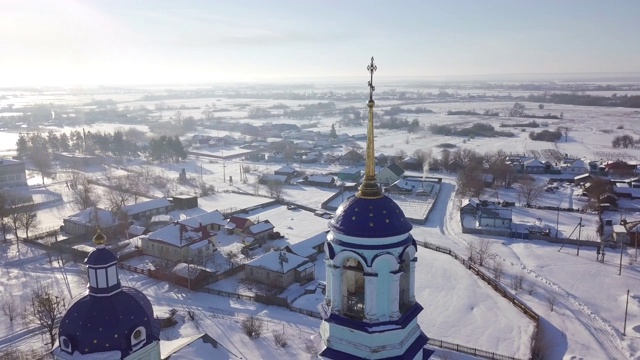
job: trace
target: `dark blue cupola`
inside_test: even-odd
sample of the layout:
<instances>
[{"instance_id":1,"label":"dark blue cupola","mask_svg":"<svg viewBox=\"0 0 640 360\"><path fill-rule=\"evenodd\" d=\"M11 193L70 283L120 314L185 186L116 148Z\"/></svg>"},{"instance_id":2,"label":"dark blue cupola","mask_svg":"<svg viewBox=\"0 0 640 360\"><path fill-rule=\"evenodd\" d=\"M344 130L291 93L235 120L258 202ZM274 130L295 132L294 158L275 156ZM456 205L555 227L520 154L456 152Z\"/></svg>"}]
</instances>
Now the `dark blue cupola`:
<instances>
[{"instance_id":1,"label":"dark blue cupola","mask_svg":"<svg viewBox=\"0 0 640 360\"><path fill-rule=\"evenodd\" d=\"M93 239L96 249L89 254L85 261L87 268L89 283L88 285L89 295L96 296L109 296L121 290L117 267L117 255L105 247L106 237L98 228L97 232Z\"/></svg>"},{"instance_id":2,"label":"dark blue cupola","mask_svg":"<svg viewBox=\"0 0 640 360\"><path fill-rule=\"evenodd\" d=\"M93 240L97 248L89 254L85 261L89 278L88 294L76 300L69 308L60 322L58 343L53 352L56 359L81 359L85 358L94 359L93 354L102 354L110 359L115 358L131 360L144 359L160 360L159 339L159 328L158 320L154 318L153 308L147 297L137 289L121 286L118 275L117 264L118 260L117 255L105 246L106 238L99 228Z\"/></svg>"}]
</instances>

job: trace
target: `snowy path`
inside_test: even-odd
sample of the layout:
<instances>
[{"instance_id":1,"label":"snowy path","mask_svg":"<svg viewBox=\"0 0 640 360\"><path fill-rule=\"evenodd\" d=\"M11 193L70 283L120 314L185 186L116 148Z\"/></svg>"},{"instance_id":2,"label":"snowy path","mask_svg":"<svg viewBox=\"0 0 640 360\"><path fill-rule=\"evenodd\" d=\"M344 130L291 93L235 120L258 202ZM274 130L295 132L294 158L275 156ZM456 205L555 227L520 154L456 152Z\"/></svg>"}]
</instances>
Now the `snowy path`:
<instances>
[{"instance_id":1,"label":"snowy path","mask_svg":"<svg viewBox=\"0 0 640 360\"><path fill-rule=\"evenodd\" d=\"M610 359L630 359L631 355L622 342L618 333L608 321L584 304L574 295L553 281L540 275L531 269L527 268L525 264L513 262L508 260L503 257L498 257L513 268L526 273L537 280L543 283L557 294L556 298L561 304L567 308L577 321L583 327L593 336L594 340L593 344L599 344L604 354ZM455 196L451 196L447 204L446 213L441 218L446 220L440 230L445 235L450 239L455 248L466 248L467 241L462 238L458 223L457 214L458 210L456 204L457 201ZM444 180L443 184L446 182L454 186L451 180ZM566 334L571 334L567 329L561 329ZM453 195L454 191L449 190L448 193ZM446 193L440 193L443 197L447 195ZM438 207L433 214L437 214Z\"/></svg>"}]
</instances>

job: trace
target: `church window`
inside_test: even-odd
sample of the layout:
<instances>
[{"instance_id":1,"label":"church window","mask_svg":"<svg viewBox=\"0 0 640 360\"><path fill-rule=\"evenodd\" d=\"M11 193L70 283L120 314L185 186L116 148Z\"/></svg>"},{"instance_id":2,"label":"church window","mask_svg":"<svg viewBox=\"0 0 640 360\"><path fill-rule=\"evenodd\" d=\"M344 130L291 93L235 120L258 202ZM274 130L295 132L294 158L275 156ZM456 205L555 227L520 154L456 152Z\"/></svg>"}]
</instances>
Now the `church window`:
<instances>
[{"instance_id":1,"label":"church window","mask_svg":"<svg viewBox=\"0 0 640 360\"><path fill-rule=\"evenodd\" d=\"M97 287L97 281L96 270L92 269L88 269L89 277L90 286L95 287Z\"/></svg>"},{"instance_id":2,"label":"church window","mask_svg":"<svg viewBox=\"0 0 640 360\"><path fill-rule=\"evenodd\" d=\"M98 269L97 272L98 287L101 288L107 287L107 280L106 273L106 269Z\"/></svg>"},{"instance_id":3,"label":"church window","mask_svg":"<svg viewBox=\"0 0 640 360\"><path fill-rule=\"evenodd\" d=\"M113 286L117 284L118 279L117 278L116 267L115 265L108 268L108 279L109 287Z\"/></svg>"},{"instance_id":4,"label":"church window","mask_svg":"<svg viewBox=\"0 0 640 360\"><path fill-rule=\"evenodd\" d=\"M356 259L350 258L345 261L343 268L343 277L342 281L343 293L343 308L346 315L359 319L364 318L364 292L365 288L364 275L364 269L362 263Z\"/></svg>"}]
</instances>

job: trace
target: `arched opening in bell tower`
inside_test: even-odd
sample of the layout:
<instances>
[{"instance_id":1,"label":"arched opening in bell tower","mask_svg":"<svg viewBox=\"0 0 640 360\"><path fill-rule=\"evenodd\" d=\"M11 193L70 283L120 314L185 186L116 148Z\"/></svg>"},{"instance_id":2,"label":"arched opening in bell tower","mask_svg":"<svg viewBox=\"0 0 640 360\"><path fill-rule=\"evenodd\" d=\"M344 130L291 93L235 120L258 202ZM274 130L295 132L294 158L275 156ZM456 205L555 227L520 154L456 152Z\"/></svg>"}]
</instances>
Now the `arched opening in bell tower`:
<instances>
[{"instance_id":1,"label":"arched opening in bell tower","mask_svg":"<svg viewBox=\"0 0 640 360\"><path fill-rule=\"evenodd\" d=\"M342 285L343 301L342 308L345 315L358 319L363 319L365 307L364 302L365 285L364 274L364 268L361 262L354 258L349 258L344 262L343 269Z\"/></svg>"},{"instance_id":2,"label":"arched opening in bell tower","mask_svg":"<svg viewBox=\"0 0 640 360\"><path fill-rule=\"evenodd\" d=\"M411 303L410 289L411 285L411 258L409 253L405 252L402 257L401 266L402 272L400 277L399 292L399 309L401 314L408 310L412 304Z\"/></svg>"}]
</instances>

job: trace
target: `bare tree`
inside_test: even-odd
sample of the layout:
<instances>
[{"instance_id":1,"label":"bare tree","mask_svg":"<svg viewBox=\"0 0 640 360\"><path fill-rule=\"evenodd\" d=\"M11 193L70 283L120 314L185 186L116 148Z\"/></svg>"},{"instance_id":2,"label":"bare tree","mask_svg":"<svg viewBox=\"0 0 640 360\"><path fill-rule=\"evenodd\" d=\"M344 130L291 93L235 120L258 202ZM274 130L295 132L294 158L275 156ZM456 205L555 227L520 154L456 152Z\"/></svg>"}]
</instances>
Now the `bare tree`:
<instances>
[{"instance_id":1,"label":"bare tree","mask_svg":"<svg viewBox=\"0 0 640 360\"><path fill-rule=\"evenodd\" d=\"M471 262L480 266L484 266L484 264L487 260L493 256L493 254L491 251L493 244L489 239L483 238L475 243L469 243L467 251Z\"/></svg>"},{"instance_id":2,"label":"bare tree","mask_svg":"<svg viewBox=\"0 0 640 360\"><path fill-rule=\"evenodd\" d=\"M288 344L286 335L284 332L280 332L276 330L274 330L272 334L273 334L274 341L275 345L281 348L285 348Z\"/></svg>"},{"instance_id":3,"label":"bare tree","mask_svg":"<svg viewBox=\"0 0 640 360\"><path fill-rule=\"evenodd\" d=\"M309 338L304 340L304 346L305 352L311 355L315 356L318 354L318 350L316 345L313 341L313 340Z\"/></svg>"},{"instance_id":4,"label":"bare tree","mask_svg":"<svg viewBox=\"0 0 640 360\"><path fill-rule=\"evenodd\" d=\"M7 199L7 213L10 226L13 230L16 241L18 252L20 251L20 247L19 238L18 232L21 227L22 223L24 222L23 217L25 216L25 212L22 211L22 207L25 202L27 202L27 198L18 194L10 194Z\"/></svg>"},{"instance_id":5,"label":"bare tree","mask_svg":"<svg viewBox=\"0 0 640 360\"><path fill-rule=\"evenodd\" d=\"M242 320L241 324L242 328L246 335L253 339L259 338L262 334L264 326L264 321L254 316L250 316Z\"/></svg>"},{"instance_id":6,"label":"bare tree","mask_svg":"<svg viewBox=\"0 0 640 360\"><path fill-rule=\"evenodd\" d=\"M117 177L119 178L112 179L106 192L106 201L109 207L110 211L117 213L130 201L133 197L129 188L128 189L129 183L124 177Z\"/></svg>"},{"instance_id":7,"label":"bare tree","mask_svg":"<svg viewBox=\"0 0 640 360\"><path fill-rule=\"evenodd\" d=\"M549 311L554 312L555 305L557 301L557 298L551 294L548 294L546 298L549 307Z\"/></svg>"},{"instance_id":8,"label":"bare tree","mask_svg":"<svg viewBox=\"0 0 640 360\"><path fill-rule=\"evenodd\" d=\"M56 322L57 318L62 315L66 307L64 296L61 294L55 294L50 287L44 285L39 283L32 292L31 303L31 316L34 321L45 329L49 335L51 347L55 342L55 337L57 329Z\"/></svg>"},{"instance_id":9,"label":"bare tree","mask_svg":"<svg viewBox=\"0 0 640 360\"><path fill-rule=\"evenodd\" d=\"M282 196L284 185L281 181L268 181L266 185L269 195L269 196L280 199Z\"/></svg>"},{"instance_id":10,"label":"bare tree","mask_svg":"<svg viewBox=\"0 0 640 360\"><path fill-rule=\"evenodd\" d=\"M20 211L23 215L19 217L19 221L18 225L25 231L26 240L29 240L29 231L32 230L38 226L39 222L36 211L38 206L32 201L34 200L30 200L21 206Z\"/></svg>"},{"instance_id":11,"label":"bare tree","mask_svg":"<svg viewBox=\"0 0 640 360\"><path fill-rule=\"evenodd\" d=\"M527 179L518 184L517 188L518 196L521 202L525 202L526 206L530 206L539 198L543 191L544 187L536 184L535 180Z\"/></svg>"},{"instance_id":12,"label":"bare tree","mask_svg":"<svg viewBox=\"0 0 640 360\"><path fill-rule=\"evenodd\" d=\"M211 105L207 104L204 108L201 113L203 115L203 119L207 121L209 121L213 119L215 115L215 113L216 105L214 104Z\"/></svg>"},{"instance_id":13,"label":"bare tree","mask_svg":"<svg viewBox=\"0 0 640 360\"><path fill-rule=\"evenodd\" d=\"M71 202L76 210L80 211L97 206L99 199L99 195L95 186L90 181L88 177L80 173L73 173L70 180L68 180L69 186L72 192L71 195Z\"/></svg>"},{"instance_id":14,"label":"bare tree","mask_svg":"<svg viewBox=\"0 0 640 360\"><path fill-rule=\"evenodd\" d=\"M535 283L531 282L527 282L523 287L523 288L526 292L529 295L533 295L535 291Z\"/></svg>"},{"instance_id":15,"label":"bare tree","mask_svg":"<svg viewBox=\"0 0 640 360\"><path fill-rule=\"evenodd\" d=\"M20 309L19 302L14 296L11 292L8 292L2 296L2 302L1 306L3 314L8 318L11 323L20 315Z\"/></svg>"},{"instance_id":16,"label":"bare tree","mask_svg":"<svg viewBox=\"0 0 640 360\"><path fill-rule=\"evenodd\" d=\"M517 273L519 274L514 274L511 280L511 285L513 290L516 292L521 289L523 289L524 279L524 274L521 272Z\"/></svg>"},{"instance_id":17,"label":"bare tree","mask_svg":"<svg viewBox=\"0 0 640 360\"><path fill-rule=\"evenodd\" d=\"M126 175L124 179L125 183L125 188L129 191L132 200L136 203L143 194L148 194L150 190L150 186L146 181L142 181L138 175L130 173Z\"/></svg>"},{"instance_id":18,"label":"bare tree","mask_svg":"<svg viewBox=\"0 0 640 360\"><path fill-rule=\"evenodd\" d=\"M501 279L504 273L504 265L502 261L494 259L492 263L492 265L490 269L493 276L496 281L500 282Z\"/></svg>"},{"instance_id":19,"label":"bare tree","mask_svg":"<svg viewBox=\"0 0 640 360\"><path fill-rule=\"evenodd\" d=\"M42 181L42 184L46 186L45 183L45 177L52 177L56 174L53 170L53 165L52 161L51 156L48 152L33 152L29 157L36 171L40 173Z\"/></svg>"},{"instance_id":20,"label":"bare tree","mask_svg":"<svg viewBox=\"0 0 640 360\"><path fill-rule=\"evenodd\" d=\"M0 191L0 228L2 229L4 242L6 243L7 239L7 231L10 231L10 227L8 221L7 223L7 218L9 214L7 206L7 195L4 191Z\"/></svg>"}]
</instances>

